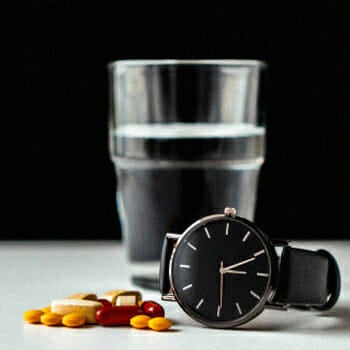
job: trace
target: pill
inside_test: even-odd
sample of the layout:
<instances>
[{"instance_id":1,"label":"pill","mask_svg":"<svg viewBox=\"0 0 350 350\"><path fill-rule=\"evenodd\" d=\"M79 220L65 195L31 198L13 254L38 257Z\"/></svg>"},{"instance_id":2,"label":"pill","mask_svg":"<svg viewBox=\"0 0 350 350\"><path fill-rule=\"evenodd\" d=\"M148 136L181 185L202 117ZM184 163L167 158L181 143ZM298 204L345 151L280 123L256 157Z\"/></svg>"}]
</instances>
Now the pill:
<instances>
[{"instance_id":1,"label":"pill","mask_svg":"<svg viewBox=\"0 0 350 350\"><path fill-rule=\"evenodd\" d=\"M74 312L72 313L66 314L62 319L62 323L64 326L71 327L79 327L85 324L86 322L84 315L78 312Z\"/></svg>"},{"instance_id":2,"label":"pill","mask_svg":"<svg viewBox=\"0 0 350 350\"><path fill-rule=\"evenodd\" d=\"M148 328L148 322L151 318L150 316L144 315L139 315L132 317L130 320L130 325L135 328L141 329L146 328Z\"/></svg>"},{"instance_id":3,"label":"pill","mask_svg":"<svg viewBox=\"0 0 350 350\"><path fill-rule=\"evenodd\" d=\"M41 323L40 318L44 313L43 311L39 310L28 310L23 314L23 318L26 322L31 323Z\"/></svg>"},{"instance_id":4,"label":"pill","mask_svg":"<svg viewBox=\"0 0 350 350\"><path fill-rule=\"evenodd\" d=\"M68 295L68 299L75 299L88 300L92 300L96 301L97 299L97 295L92 293L75 293L77 294L73 294L69 296Z\"/></svg>"},{"instance_id":5,"label":"pill","mask_svg":"<svg viewBox=\"0 0 350 350\"><path fill-rule=\"evenodd\" d=\"M119 306L136 305L137 301L136 300L136 296L134 295L120 295L116 300L116 305Z\"/></svg>"},{"instance_id":6,"label":"pill","mask_svg":"<svg viewBox=\"0 0 350 350\"><path fill-rule=\"evenodd\" d=\"M137 306L107 306L99 309L96 313L96 319L97 323L103 326L111 326L130 325L130 319L135 316L142 314L142 310Z\"/></svg>"},{"instance_id":7,"label":"pill","mask_svg":"<svg viewBox=\"0 0 350 350\"><path fill-rule=\"evenodd\" d=\"M150 301L145 301L141 304L141 308L144 313L154 318L155 317L164 317L165 313L163 307L155 301L149 300Z\"/></svg>"},{"instance_id":8,"label":"pill","mask_svg":"<svg viewBox=\"0 0 350 350\"><path fill-rule=\"evenodd\" d=\"M103 299L104 299L108 300L111 304L115 305L116 301L116 298L120 295L121 295L127 291L125 290L121 290L117 289L119 290L111 290L104 293L101 297Z\"/></svg>"},{"instance_id":9,"label":"pill","mask_svg":"<svg viewBox=\"0 0 350 350\"><path fill-rule=\"evenodd\" d=\"M106 299L104 299L100 298L102 299L98 299L96 300L104 306L112 306L111 302Z\"/></svg>"},{"instance_id":10,"label":"pill","mask_svg":"<svg viewBox=\"0 0 350 350\"><path fill-rule=\"evenodd\" d=\"M87 323L96 323L95 315L97 310L101 308L103 305L96 301L89 300L67 299L60 300L56 300L52 301L51 306L52 312L60 314L63 316L70 313L75 312L79 312L85 316Z\"/></svg>"},{"instance_id":11,"label":"pill","mask_svg":"<svg viewBox=\"0 0 350 350\"><path fill-rule=\"evenodd\" d=\"M164 331L168 329L172 326L172 322L168 319L164 317L154 317L156 318L151 318L148 322L148 327L156 331Z\"/></svg>"},{"instance_id":12,"label":"pill","mask_svg":"<svg viewBox=\"0 0 350 350\"><path fill-rule=\"evenodd\" d=\"M51 306L48 306L41 308L41 311L44 313L51 312Z\"/></svg>"},{"instance_id":13,"label":"pill","mask_svg":"<svg viewBox=\"0 0 350 350\"><path fill-rule=\"evenodd\" d=\"M50 312L43 314L40 319L41 323L48 326L56 326L61 324L62 316L56 313Z\"/></svg>"},{"instance_id":14,"label":"pill","mask_svg":"<svg viewBox=\"0 0 350 350\"><path fill-rule=\"evenodd\" d=\"M121 296L135 296L136 300L134 304L136 304L136 306L141 299L142 301L142 296L140 292L139 291L129 290L110 290L112 291L105 292L101 297L102 299L106 299L112 303L114 305L118 304L117 303L117 299Z\"/></svg>"}]
</instances>

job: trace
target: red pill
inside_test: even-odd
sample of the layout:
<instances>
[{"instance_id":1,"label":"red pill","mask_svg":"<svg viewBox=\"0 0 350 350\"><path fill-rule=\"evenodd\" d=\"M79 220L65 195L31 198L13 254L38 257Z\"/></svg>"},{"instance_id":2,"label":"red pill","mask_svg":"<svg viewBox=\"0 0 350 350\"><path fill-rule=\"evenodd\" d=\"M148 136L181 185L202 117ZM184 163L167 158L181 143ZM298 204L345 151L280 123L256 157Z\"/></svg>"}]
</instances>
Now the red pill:
<instances>
[{"instance_id":1,"label":"red pill","mask_svg":"<svg viewBox=\"0 0 350 350\"><path fill-rule=\"evenodd\" d=\"M103 326L112 326L129 325L131 318L137 315L143 314L142 310L137 306L106 306L99 309L96 313L96 319L97 323Z\"/></svg>"},{"instance_id":2,"label":"red pill","mask_svg":"<svg viewBox=\"0 0 350 350\"><path fill-rule=\"evenodd\" d=\"M104 307L107 306L112 306L111 302L106 299L97 299L97 301L101 303Z\"/></svg>"},{"instance_id":3,"label":"red pill","mask_svg":"<svg viewBox=\"0 0 350 350\"><path fill-rule=\"evenodd\" d=\"M154 301L148 300L150 301L145 301L141 304L141 308L143 312L147 315L153 317L151 318L158 317L164 317L165 313L163 308L161 305Z\"/></svg>"}]
</instances>

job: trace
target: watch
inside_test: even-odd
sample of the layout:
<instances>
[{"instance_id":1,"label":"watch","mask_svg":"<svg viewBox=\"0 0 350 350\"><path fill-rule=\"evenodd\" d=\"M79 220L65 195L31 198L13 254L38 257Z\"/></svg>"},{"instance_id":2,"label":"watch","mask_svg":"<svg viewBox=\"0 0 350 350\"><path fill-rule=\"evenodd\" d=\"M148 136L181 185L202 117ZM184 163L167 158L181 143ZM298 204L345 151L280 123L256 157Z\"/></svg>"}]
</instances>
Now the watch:
<instances>
[{"instance_id":1,"label":"watch","mask_svg":"<svg viewBox=\"0 0 350 350\"><path fill-rule=\"evenodd\" d=\"M337 302L340 292L340 272L335 258L326 250L313 251L291 247L289 241L269 239L254 223L236 215L235 208L226 208L223 214L210 215L200 219L187 228L182 234L166 233L163 245L160 265L159 284L162 300L175 300L191 318L207 326L218 328L231 328L244 324L258 316L267 307L282 309L293 307L306 309L323 310L329 309Z\"/></svg>"}]
</instances>

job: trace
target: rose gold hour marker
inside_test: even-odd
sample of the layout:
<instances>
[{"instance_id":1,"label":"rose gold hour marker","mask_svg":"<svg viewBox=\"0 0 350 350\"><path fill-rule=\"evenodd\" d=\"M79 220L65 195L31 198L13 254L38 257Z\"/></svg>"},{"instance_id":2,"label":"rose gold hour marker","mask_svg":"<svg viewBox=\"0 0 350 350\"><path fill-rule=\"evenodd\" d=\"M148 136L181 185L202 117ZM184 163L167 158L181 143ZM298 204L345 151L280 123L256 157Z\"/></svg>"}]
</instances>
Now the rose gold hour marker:
<instances>
[{"instance_id":1,"label":"rose gold hour marker","mask_svg":"<svg viewBox=\"0 0 350 350\"><path fill-rule=\"evenodd\" d=\"M194 285L190 284L185 286L182 288L182 290L186 290L190 288L192 288L192 286Z\"/></svg>"},{"instance_id":2,"label":"rose gold hour marker","mask_svg":"<svg viewBox=\"0 0 350 350\"><path fill-rule=\"evenodd\" d=\"M220 317L221 310L221 306L219 305L218 304L217 311L217 317Z\"/></svg>"},{"instance_id":3,"label":"rose gold hour marker","mask_svg":"<svg viewBox=\"0 0 350 350\"><path fill-rule=\"evenodd\" d=\"M197 247L196 247L192 244L189 242L187 242L187 244L192 250L196 251L197 249Z\"/></svg>"},{"instance_id":4,"label":"rose gold hour marker","mask_svg":"<svg viewBox=\"0 0 350 350\"><path fill-rule=\"evenodd\" d=\"M235 304L237 310L240 315L242 315L242 311L239 303L237 301Z\"/></svg>"},{"instance_id":5,"label":"rose gold hour marker","mask_svg":"<svg viewBox=\"0 0 350 350\"><path fill-rule=\"evenodd\" d=\"M179 268L190 269L190 265L182 264L178 265L181 267Z\"/></svg>"},{"instance_id":6,"label":"rose gold hour marker","mask_svg":"<svg viewBox=\"0 0 350 350\"><path fill-rule=\"evenodd\" d=\"M227 237L229 233L229 223L226 224L226 228L225 233Z\"/></svg>"},{"instance_id":7,"label":"rose gold hour marker","mask_svg":"<svg viewBox=\"0 0 350 350\"><path fill-rule=\"evenodd\" d=\"M269 274L267 273L257 272L256 275L260 277L269 277Z\"/></svg>"},{"instance_id":8,"label":"rose gold hour marker","mask_svg":"<svg viewBox=\"0 0 350 350\"><path fill-rule=\"evenodd\" d=\"M204 301L203 297L201 300L200 298L200 300L196 306L195 308L198 310L203 303Z\"/></svg>"},{"instance_id":9,"label":"rose gold hour marker","mask_svg":"<svg viewBox=\"0 0 350 350\"><path fill-rule=\"evenodd\" d=\"M205 232L208 239L211 239L211 236L207 228L208 227L204 227Z\"/></svg>"},{"instance_id":10,"label":"rose gold hour marker","mask_svg":"<svg viewBox=\"0 0 350 350\"><path fill-rule=\"evenodd\" d=\"M242 240L242 242L245 242L249 236L251 232L249 230L244 236Z\"/></svg>"},{"instance_id":11,"label":"rose gold hour marker","mask_svg":"<svg viewBox=\"0 0 350 350\"><path fill-rule=\"evenodd\" d=\"M263 249L259 251L255 253L254 254L255 258L256 257L260 255L265 253L265 252Z\"/></svg>"},{"instance_id":12,"label":"rose gold hour marker","mask_svg":"<svg viewBox=\"0 0 350 350\"><path fill-rule=\"evenodd\" d=\"M254 297L259 300L260 300L260 296L257 294L252 290L251 289L249 293Z\"/></svg>"}]
</instances>

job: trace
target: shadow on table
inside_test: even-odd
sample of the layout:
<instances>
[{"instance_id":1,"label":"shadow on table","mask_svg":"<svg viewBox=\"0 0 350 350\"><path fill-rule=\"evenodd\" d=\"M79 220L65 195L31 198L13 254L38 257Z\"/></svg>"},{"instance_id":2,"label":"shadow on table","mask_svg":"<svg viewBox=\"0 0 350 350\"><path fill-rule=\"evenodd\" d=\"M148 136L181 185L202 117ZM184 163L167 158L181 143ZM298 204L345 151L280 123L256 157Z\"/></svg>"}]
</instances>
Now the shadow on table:
<instances>
[{"instance_id":1,"label":"shadow on table","mask_svg":"<svg viewBox=\"0 0 350 350\"><path fill-rule=\"evenodd\" d=\"M336 324L335 324L328 329L330 331L334 330L338 331L339 330L341 331L346 330L350 330L350 306L338 306L340 307L335 307L335 308L324 313L317 315L320 317L332 317L336 319L337 320Z\"/></svg>"},{"instance_id":2,"label":"shadow on table","mask_svg":"<svg viewBox=\"0 0 350 350\"><path fill-rule=\"evenodd\" d=\"M238 328L239 330L248 331L283 331L303 333L314 333L327 331L328 334L347 331L350 331L350 306L338 306L331 310L323 312L297 311L297 313L287 312L283 315L279 315L274 312L273 316L261 315L257 319L246 325Z\"/></svg>"}]
</instances>

